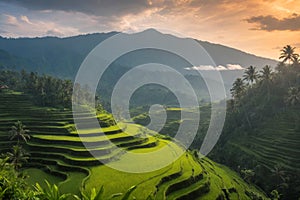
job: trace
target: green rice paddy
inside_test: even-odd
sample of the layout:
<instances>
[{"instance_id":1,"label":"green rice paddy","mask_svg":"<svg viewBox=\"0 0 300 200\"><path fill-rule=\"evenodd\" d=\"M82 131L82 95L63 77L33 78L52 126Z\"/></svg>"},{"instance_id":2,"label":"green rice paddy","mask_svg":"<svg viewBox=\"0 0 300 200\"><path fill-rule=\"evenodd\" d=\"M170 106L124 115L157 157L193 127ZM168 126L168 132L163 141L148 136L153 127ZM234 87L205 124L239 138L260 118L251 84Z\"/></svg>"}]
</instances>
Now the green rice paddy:
<instances>
[{"instance_id":1,"label":"green rice paddy","mask_svg":"<svg viewBox=\"0 0 300 200\"><path fill-rule=\"evenodd\" d=\"M7 152L14 143L8 139L8 132L13 123L20 119L30 131L31 138L27 144L23 144L25 149L30 153L30 158L23 171L30 176L28 180L31 185L37 182L44 186L44 180L57 184L62 192L78 194L81 187L87 189L100 188L103 184L106 198L118 192L125 192L133 185L138 186L130 196L141 200L146 199L149 195L158 200L167 199L225 199L227 195L232 199L250 199L245 192L251 190L264 198L264 194L252 186L244 182L237 174L225 167L217 164L206 158L199 160L173 141L161 139L164 137L156 137L154 131L143 132L141 126L127 123L125 131L121 129L122 125L108 125L100 129L87 129L82 131L80 136L75 132L72 111L37 107L32 105L30 97L22 93L11 92L0 94L0 122L1 152ZM158 166L166 160L175 160L167 165L157 170L144 173L132 173L116 170L111 166L121 166L125 169L142 168L149 166ZM110 115L101 114L97 116L102 123L111 118ZM88 118L90 113L82 113L77 117ZM140 155L138 162L130 154ZM83 141L90 145L85 148ZM102 164L107 162L109 165Z\"/></svg>"}]
</instances>

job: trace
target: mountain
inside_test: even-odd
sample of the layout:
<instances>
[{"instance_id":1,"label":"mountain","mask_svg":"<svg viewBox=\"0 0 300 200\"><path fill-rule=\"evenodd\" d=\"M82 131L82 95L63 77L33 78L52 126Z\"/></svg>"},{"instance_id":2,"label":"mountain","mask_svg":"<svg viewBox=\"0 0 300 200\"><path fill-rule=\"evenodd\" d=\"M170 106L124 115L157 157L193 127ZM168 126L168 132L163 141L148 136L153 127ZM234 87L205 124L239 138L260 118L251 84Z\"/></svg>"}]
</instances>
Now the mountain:
<instances>
[{"instance_id":1,"label":"mountain","mask_svg":"<svg viewBox=\"0 0 300 200\"><path fill-rule=\"evenodd\" d=\"M6 38L0 37L0 49L6 52L11 56L28 61L27 62L23 62L18 65L12 66L10 63L1 61L3 66L7 68L24 69L27 71L35 71L42 74L42 73L54 75L60 77L73 79L81 63L86 56L98 43L115 34L116 32L104 33L84 35L65 38L50 37L36 38Z\"/></svg>"},{"instance_id":2,"label":"mountain","mask_svg":"<svg viewBox=\"0 0 300 200\"><path fill-rule=\"evenodd\" d=\"M0 49L6 52L12 56L27 60L27 62L21 63L17 66L14 66L18 69L26 69L35 70L41 73L47 73L58 76L72 78L74 77L80 65L89 52L97 45L104 40L118 33L116 32L111 32L109 33L97 33L63 38L53 37L31 38L6 38L0 37ZM276 61L270 59L259 57L231 48L221 45L202 41L198 41L211 56L217 65L237 64L247 68L250 64L258 67L262 67L267 64L272 66L276 66ZM143 60L147 60L149 52L144 52L140 52L138 62L143 62ZM3 65L8 68L14 67L8 62L4 62ZM162 55L156 59L164 60L160 58L168 57L171 55ZM151 29L143 32L154 31ZM163 34L159 32L155 32L159 35ZM184 40L181 38L176 38L179 40ZM169 35L166 37L175 37ZM129 65L132 63L128 62L126 63ZM35 66L31 66L32 63Z\"/></svg>"},{"instance_id":3,"label":"mountain","mask_svg":"<svg viewBox=\"0 0 300 200\"><path fill-rule=\"evenodd\" d=\"M84 59L93 48L106 39L114 35L118 34L118 32L112 32L108 33L99 33L63 38L52 37L34 38L6 38L0 37L0 63L3 68L19 70L24 69L27 71L34 71L43 74L48 74L63 78L74 79L79 68ZM139 65L147 63L158 63L171 66L187 77L193 86L197 94L203 100L209 99L208 91L202 78L197 74L195 70L187 70L193 66L182 58L172 53L166 51L154 49L143 49L128 53L120 57L112 63L104 77L99 87L99 91L105 101L109 101L113 87L122 75L133 67ZM230 96L230 89L234 80L243 73L242 69L252 65L257 66L259 69L266 65L270 65L274 67L277 64L275 60L259 57L243 52L239 50L220 45L202 41L197 41L210 55L216 65L224 66L220 72L224 81L225 88L228 96ZM137 34L147 37L151 35L150 37L158 40L162 38L166 40L171 40L175 43L181 44L185 44L186 39L176 37L171 35L163 34L153 29L150 29ZM238 70L227 69L229 65L234 66L238 66ZM174 105L174 101L171 100L166 102ZM170 96L169 92L165 92L166 96ZM144 102L137 102L138 106ZM206 63L198 63L201 65Z\"/></svg>"}]
</instances>

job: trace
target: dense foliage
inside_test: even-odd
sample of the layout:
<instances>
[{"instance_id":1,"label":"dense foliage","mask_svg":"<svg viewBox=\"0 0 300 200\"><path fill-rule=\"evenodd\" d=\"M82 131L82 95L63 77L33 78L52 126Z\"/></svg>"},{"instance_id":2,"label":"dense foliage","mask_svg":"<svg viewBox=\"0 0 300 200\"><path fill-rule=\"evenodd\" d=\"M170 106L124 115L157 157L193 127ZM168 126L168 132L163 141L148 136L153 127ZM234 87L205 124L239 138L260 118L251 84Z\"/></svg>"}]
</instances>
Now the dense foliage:
<instances>
[{"instance_id":1,"label":"dense foliage","mask_svg":"<svg viewBox=\"0 0 300 200\"><path fill-rule=\"evenodd\" d=\"M300 131L300 70L299 57L294 48L288 45L282 51L280 56L282 60L275 68L267 65L260 70L253 66L248 67L242 77L236 79L231 89L232 99L228 100L227 105L227 113L225 125L219 141L209 156L215 160L233 168L248 182L254 183L263 188L274 200L278 197L285 199L292 199L300 197L299 190L300 181L299 171L292 169L298 166L298 162L294 155L290 155L289 159L277 155L277 152L287 156L295 152L299 152L299 148L291 150L289 146L282 146L280 150L273 144L278 140L284 142L288 145L287 138L281 138L282 135L290 135L296 138ZM268 158L256 155L251 149L259 147L254 146L252 138L262 139L263 134L265 135L273 132L265 123L275 126L281 122L281 134L267 136L272 138L268 145L263 140L262 144L267 146ZM190 148L193 149L200 149L209 124L210 112L210 105L200 107L201 115L201 119L198 132ZM181 122L180 114L185 111L167 108L167 121L160 133L172 136L176 133ZM131 110L135 122L140 124L147 125L150 121L146 108L136 108ZM251 150L242 152L239 148L243 148L244 146ZM233 143L239 147L234 149ZM280 159L284 159L285 163L281 162ZM283 149L287 150L284 152L279 152ZM285 124L286 120L290 124ZM261 148L256 151L262 151ZM260 164L264 162L267 164Z\"/></svg>"},{"instance_id":2,"label":"dense foliage","mask_svg":"<svg viewBox=\"0 0 300 200\"><path fill-rule=\"evenodd\" d=\"M0 87L7 89L24 92L24 93L29 94L33 97L33 102L40 106L58 107L65 108L70 108L72 104L73 81L65 79L66 80L53 77L49 75L39 75L33 72L28 73L23 70L21 72L6 70L0 70ZM83 103L89 101L93 98L88 87L75 84L74 88L77 93L76 97L79 98L79 102ZM96 96L96 103L99 107L99 96ZM0 89L0 93L1 91L4 89Z\"/></svg>"},{"instance_id":3,"label":"dense foliage","mask_svg":"<svg viewBox=\"0 0 300 200\"><path fill-rule=\"evenodd\" d=\"M27 184L24 176L20 173L16 171L12 165L8 162L9 158L5 157L7 158L1 158L0 161L0 199L9 199L13 200L26 199L35 199L35 195L34 191L30 189L29 185Z\"/></svg>"},{"instance_id":4,"label":"dense foliage","mask_svg":"<svg viewBox=\"0 0 300 200\"><path fill-rule=\"evenodd\" d=\"M38 105L47 106L54 106L71 107L71 100L73 87L73 83L69 80L63 80L46 75L40 76L36 73L32 72L28 73L24 71L19 72L13 71L4 70L0 72L0 85L7 85L11 89L19 91L23 91L30 94L34 96L34 100Z\"/></svg>"},{"instance_id":5,"label":"dense foliage","mask_svg":"<svg viewBox=\"0 0 300 200\"><path fill-rule=\"evenodd\" d=\"M241 173L247 180L255 183L269 193L276 194L275 190L279 192L282 199L292 199L300 197L299 184L299 172L288 167L297 166L297 161L291 163L287 166L279 162L275 165L270 163L264 158L261 158L252 152L240 152L240 150L233 148L232 141L236 145L242 146L246 144L248 149L255 148L251 143L246 141L252 138L262 138L268 128L265 124L269 122L275 126L277 125L275 121L280 121L283 134L299 134L300 128L300 72L299 55L293 51L296 50L288 45L283 49L280 57L283 61L278 64L274 71L270 66L265 66L261 71L257 71L255 67L251 66L246 70L243 78L239 78L235 81L231 90L233 99L229 100L226 120L222 136L217 146L214 151L210 156L216 160L230 166ZM284 125L283 119L288 119L291 126ZM274 140L285 140L277 136L273 136ZM262 159L267 163L261 165ZM274 145L268 148L277 149ZM251 173L251 177L247 176ZM278 156L273 154L274 157Z\"/></svg>"}]
</instances>

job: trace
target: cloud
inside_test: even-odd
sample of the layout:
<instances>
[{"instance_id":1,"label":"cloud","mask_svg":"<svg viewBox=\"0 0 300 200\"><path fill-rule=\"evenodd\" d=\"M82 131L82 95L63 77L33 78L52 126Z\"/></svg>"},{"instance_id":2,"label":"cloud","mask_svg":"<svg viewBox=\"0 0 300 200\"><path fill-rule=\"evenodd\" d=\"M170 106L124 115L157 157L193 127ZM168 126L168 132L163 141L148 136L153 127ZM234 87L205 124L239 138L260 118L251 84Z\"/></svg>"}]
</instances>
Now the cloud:
<instances>
[{"instance_id":1,"label":"cloud","mask_svg":"<svg viewBox=\"0 0 300 200\"><path fill-rule=\"evenodd\" d=\"M226 66L228 70L242 70L245 69L241 66L237 64L227 64Z\"/></svg>"},{"instance_id":2,"label":"cloud","mask_svg":"<svg viewBox=\"0 0 300 200\"><path fill-rule=\"evenodd\" d=\"M84 0L86 1L78 0L50 0L52 1L46 0L21 0L23 1L15 0L1 0L0 2L11 3L25 7L32 10L61 10L71 12L80 12L100 16L109 16L113 15L118 16L123 15L129 13L137 13L148 8L157 1L141 0Z\"/></svg>"},{"instance_id":3,"label":"cloud","mask_svg":"<svg viewBox=\"0 0 300 200\"><path fill-rule=\"evenodd\" d=\"M28 24L32 24L32 23L28 18L27 16L23 15L20 17L20 20Z\"/></svg>"},{"instance_id":4,"label":"cloud","mask_svg":"<svg viewBox=\"0 0 300 200\"><path fill-rule=\"evenodd\" d=\"M79 12L91 15L100 16L123 16L129 14L137 14L147 10L154 9L159 9L160 14L174 14L178 12L182 14L182 11L191 10L192 8L192 11L197 10L203 14L208 13L215 13L216 9L224 11L229 10L233 11L236 7L240 8L243 7L243 9L249 8L248 5L254 3L249 2L241 3L240 0L216 0L212 1L202 0L84 0L86 1L78 0L18 0L0 0L0 2L17 5L33 10L45 11L50 10L57 10L69 12Z\"/></svg>"},{"instance_id":5,"label":"cloud","mask_svg":"<svg viewBox=\"0 0 300 200\"><path fill-rule=\"evenodd\" d=\"M48 30L46 31L46 35L49 36L64 36L64 34L59 30L55 28L54 29Z\"/></svg>"},{"instance_id":6,"label":"cloud","mask_svg":"<svg viewBox=\"0 0 300 200\"><path fill-rule=\"evenodd\" d=\"M234 70L243 70L245 69L241 66L237 64L228 64L225 66L219 65L215 67L210 65L203 65L190 67L184 68L187 70L192 71L197 70L204 71L215 70L219 71Z\"/></svg>"},{"instance_id":7,"label":"cloud","mask_svg":"<svg viewBox=\"0 0 300 200\"><path fill-rule=\"evenodd\" d=\"M252 17L245 20L249 23L253 23L258 25L258 27L254 29L256 30L260 30L273 31L278 30L282 31L285 30L296 31L300 31L300 15L296 14L294 14L291 16L286 18L280 19L277 18L271 15L263 16L264 15L256 16Z\"/></svg>"},{"instance_id":8,"label":"cloud","mask_svg":"<svg viewBox=\"0 0 300 200\"><path fill-rule=\"evenodd\" d=\"M24 37L29 36L27 37L44 36L57 36L78 35L79 31L75 28L66 25L62 25L57 23L53 20L49 21L47 19L47 21L36 19L31 19L25 15L21 15L15 16L7 14L0 14L0 33L9 37L15 37L21 35Z\"/></svg>"},{"instance_id":9,"label":"cloud","mask_svg":"<svg viewBox=\"0 0 300 200\"><path fill-rule=\"evenodd\" d=\"M6 14L0 14L0 24L2 24L10 26L17 26L18 24L18 19L14 16Z\"/></svg>"}]
</instances>

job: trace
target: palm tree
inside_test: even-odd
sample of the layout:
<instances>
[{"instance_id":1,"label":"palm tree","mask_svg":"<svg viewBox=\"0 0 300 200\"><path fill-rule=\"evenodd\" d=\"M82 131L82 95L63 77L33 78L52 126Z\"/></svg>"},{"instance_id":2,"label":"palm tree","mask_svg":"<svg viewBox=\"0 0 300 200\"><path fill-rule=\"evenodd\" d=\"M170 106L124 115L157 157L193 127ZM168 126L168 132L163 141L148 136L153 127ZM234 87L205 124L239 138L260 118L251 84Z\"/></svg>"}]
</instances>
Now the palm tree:
<instances>
[{"instance_id":1,"label":"palm tree","mask_svg":"<svg viewBox=\"0 0 300 200\"><path fill-rule=\"evenodd\" d=\"M272 169L271 170L272 176L275 177L276 181L276 187L278 188L282 187L286 187L288 186L286 182L286 171L284 171L282 166L281 165L277 165Z\"/></svg>"},{"instance_id":2,"label":"palm tree","mask_svg":"<svg viewBox=\"0 0 300 200\"><path fill-rule=\"evenodd\" d=\"M30 139L30 135L26 133L29 133L29 130L25 128L27 127L20 121L17 121L14 126L12 126L10 131L11 135L10 139L13 140L16 138L17 138L18 144L20 143L20 139L21 139L26 142L27 142L27 139Z\"/></svg>"},{"instance_id":3,"label":"palm tree","mask_svg":"<svg viewBox=\"0 0 300 200\"><path fill-rule=\"evenodd\" d=\"M21 121L17 121L14 126L11 127L11 132L10 130L11 135L10 139L13 140L17 138L17 141L19 145L20 139L21 139L26 142L27 142L27 139L30 139L30 135L26 133L30 132L29 131L26 127L27 126L23 125Z\"/></svg>"},{"instance_id":4,"label":"palm tree","mask_svg":"<svg viewBox=\"0 0 300 200\"><path fill-rule=\"evenodd\" d=\"M270 66L267 65L260 71L261 75L259 75L259 77L261 81L262 82L260 82L263 87L266 87L268 95L268 100L270 96L270 85L272 81L272 78L273 74L272 70Z\"/></svg>"},{"instance_id":5,"label":"palm tree","mask_svg":"<svg viewBox=\"0 0 300 200\"><path fill-rule=\"evenodd\" d=\"M28 157L27 157L28 155L24 149L19 145L15 145L14 147L13 145L12 152L9 152L8 151L7 156L14 167L15 171L16 170L20 167L21 167L23 163L27 162Z\"/></svg>"},{"instance_id":6,"label":"palm tree","mask_svg":"<svg viewBox=\"0 0 300 200\"><path fill-rule=\"evenodd\" d=\"M258 77L258 72L256 71L256 67L251 66L247 68L244 75L243 74L244 79L242 80L246 80L252 84L255 82L253 81L256 81Z\"/></svg>"},{"instance_id":7,"label":"palm tree","mask_svg":"<svg viewBox=\"0 0 300 200\"><path fill-rule=\"evenodd\" d=\"M245 89L245 85L242 79L241 78L237 78L233 84L233 86L231 90L230 90L232 95L234 99L239 99L244 91Z\"/></svg>"},{"instance_id":8,"label":"palm tree","mask_svg":"<svg viewBox=\"0 0 300 200\"><path fill-rule=\"evenodd\" d=\"M292 87L288 89L288 93L285 99L285 103L288 105L292 105L292 106L296 105L300 103L300 89L295 87Z\"/></svg>"},{"instance_id":9,"label":"palm tree","mask_svg":"<svg viewBox=\"0 0 300 200\"><path fill-rule=\"evenodd\" d=\"M237 78L235 82L234 81L233 86L231 90L230 90L232 95L235 100L235 103L239 103L240 102L236 100L239 100L241 98L244 92L246 87L245 86L244 82L241 78ZM247 121L250 128L252 128L252 126L249 118L247 112L243 106L241 106L242 109L245 115ZM238 109L237 111L239 111Z\"/></svg>"},{"instance_id":10,"label":"palm tree","mask_svg":"<svg viewBox=\"0 0 300 200\"><path fill-rule=\"evenodd\" d=\"M281 51L281 55L280 55L279 59L283 59L282 62L285 63L287 61L289 61L289 64L291 64L291 62L297 59L298 59L299 55L300 54L295 53L295 47L291 47L290 45L286 45Z\"/></svg>"},{"instance_id":11,"label":"palm tree","mask_svg":"<svg viewBox=\"0 0 300 200\"><path fill-rule=\"evenodd\" d=\"M267 65L260 71L261 73L261 75L259 75L259 79L260 77L262 81L272 82L271 81L271 80L273 73L271 67L268 65Z\"/></svg>"}]
</instances>

